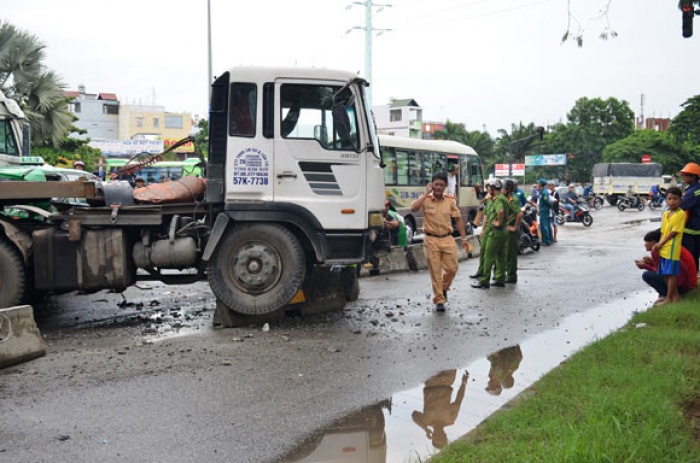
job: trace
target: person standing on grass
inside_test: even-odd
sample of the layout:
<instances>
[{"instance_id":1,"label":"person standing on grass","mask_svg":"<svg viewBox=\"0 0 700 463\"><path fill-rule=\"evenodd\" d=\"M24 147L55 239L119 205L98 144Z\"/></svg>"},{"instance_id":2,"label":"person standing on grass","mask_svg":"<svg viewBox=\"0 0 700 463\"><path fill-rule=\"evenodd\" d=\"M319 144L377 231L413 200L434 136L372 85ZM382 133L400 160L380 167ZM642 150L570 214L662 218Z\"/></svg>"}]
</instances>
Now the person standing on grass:
<instances>
[{"instance_id":1,"label":"person standing on grass","mask_svg":"<svg viewBox=\"0 0 700 463\"><path fill-rule=\"evenodd\" d=\"M431 279L434 297L433 301L436 311L444 313L447 300L446 294L458 270L458 263L457 250L453 236L452 218L454 218L462 240L462 247L466 253L468 248L465 226L454 198L447 196L445 192L447 185L447 176L443 171L434 174L424 193L412 203L411 209L414 213L422 209L424 220L423 228L425 236L424 241L424 250Z\"/></svg>"},{"instance_id":2,"label":"person standing on grass","mask_svg":"<svg viewBox=\"0 0 700 463\"><path fill-rule=\"evenodd\" d=\"M659 276L664 276L668 289L666 298L657 305L661 305L680 300L680 296L677 289L677 279L680 269L680 260L682 245L681 246L686 220L686 215L684 211L680 209L680 205L682 194L679 188L669 188L666 199L669 209L663 214L661 230L662 235L661 240L652 247L652 251L657 251L660 257L659 261L658 272Z\"/></svg>"},{"instance_id":3,"label":"person standing on grass","mask_svg":"<svg viewBox=\"0 0 700 463\"><path fill-rule=\"evenodd\" d=\"M700 265L700 165L693 163L688 163L680 172L683 183L688 185L681 199L680 208L686 212L687 216L687 220L683 236L682 244L693 255L697 269Z\"/></svg>"},{"instance_id":4,"label":"person standing on grass","mask_svg":"<svg viewBox=\"0 0 700 463\"><path fill-rule=\"evenodd\" d=\"M668 288L664 277L658 274L659 260L659 255L658 251L653 251L653 246L661 240L661 233L660 228L647 233L644 237L644 246L647 251L651 252L651 256L645 256L641 259L635 260L635 263L638 268L644 270L642 277L643 281L653 288L658 292L659 297L654 303L655 306L661 303L667 298ZM677 280L677 289L680 296L697 288L698 284L697 270L692 256L686 248L682 247L680 257L680 261L679 272Z\"/></svg>"}]
</instances>

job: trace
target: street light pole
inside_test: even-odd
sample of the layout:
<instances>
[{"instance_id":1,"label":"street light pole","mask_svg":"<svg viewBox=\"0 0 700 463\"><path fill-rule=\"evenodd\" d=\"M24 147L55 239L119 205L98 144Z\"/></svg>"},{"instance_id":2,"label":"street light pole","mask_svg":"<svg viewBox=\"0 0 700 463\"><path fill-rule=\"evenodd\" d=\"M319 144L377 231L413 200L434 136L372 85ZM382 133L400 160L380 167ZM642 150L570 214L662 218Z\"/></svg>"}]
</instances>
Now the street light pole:
<instances>
[{"instance_id":1,"label":"street light pole","mask_svg":"<svg viewBox=\"0 0 700 463\"><path fill-rule=\"evenodd\" d=\"M536 129L536 133L516 140L511 141L508 146L508 177L511 178L512 176L512 164L513 148L515 144L520 142L529 141L535 138L539 138L542 142L544 133L544 127L538 126Z\"/></svg>"}]
</instances>

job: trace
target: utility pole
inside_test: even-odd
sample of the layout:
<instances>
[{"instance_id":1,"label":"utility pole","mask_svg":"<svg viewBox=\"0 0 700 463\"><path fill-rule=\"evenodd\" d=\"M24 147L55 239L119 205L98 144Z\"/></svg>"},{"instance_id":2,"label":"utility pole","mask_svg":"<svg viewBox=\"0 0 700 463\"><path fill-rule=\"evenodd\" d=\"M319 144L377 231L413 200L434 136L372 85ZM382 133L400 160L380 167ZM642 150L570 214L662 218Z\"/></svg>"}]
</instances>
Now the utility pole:
<instances>
[{"instance_id":1,"label":"utility pole","mask_svg":"<svg viewBox=\"0 0 700 463\"><path fill-rule=\"evenodd\" d=\"M384 7L391 7L394 5L386 4L380 4L374 3L370 0L362 2L356 1L348 5L346 9L351 9L353 5L360 5L365 7L365 27L356 26L346 31L346 34L356 29L365 30L365 79L371 84L367 89L368 106L372 108L372 51L373 47L372 40L372 36L375 31L379 35L385 32L392 31L392 29L374 29L372 23L373 7L378 7L378 12L382 11Z\"/></svg>"},{"instance_id":2,"label":"utility pole","mask_svg":"<svg viewBox=\"0 0 700 463\"><path fill-rule=\"evenodd\" d=\"M211 27L211 0L207 0L207 9L208 31L208 73L207 96L209 100L211 85L213 80L212 63L212 50Z\"/></svg>"}]
</instances>

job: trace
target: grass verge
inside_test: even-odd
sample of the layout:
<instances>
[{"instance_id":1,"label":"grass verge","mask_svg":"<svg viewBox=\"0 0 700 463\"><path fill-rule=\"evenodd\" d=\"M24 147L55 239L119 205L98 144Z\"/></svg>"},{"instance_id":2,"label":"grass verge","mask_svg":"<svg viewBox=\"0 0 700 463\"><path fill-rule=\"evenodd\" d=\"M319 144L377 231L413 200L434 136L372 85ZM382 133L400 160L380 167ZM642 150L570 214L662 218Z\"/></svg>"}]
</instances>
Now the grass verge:
<instances>
[{"instance_id":1,"label":"grass verge","mask_svg":"<svg viewBox=\"0 0 700 463\"><path fill-rule=\"evenodd\" d=\"M700 291L695 291L679 303L654 308L636 315L624 329L587 347L541 379L509 407L498 412L464 438L453 443L444 451L432 459L433 463L477 462L584 462L588 463L605 462L673 462L700 463Z\"/></svg>"}]
</instances>

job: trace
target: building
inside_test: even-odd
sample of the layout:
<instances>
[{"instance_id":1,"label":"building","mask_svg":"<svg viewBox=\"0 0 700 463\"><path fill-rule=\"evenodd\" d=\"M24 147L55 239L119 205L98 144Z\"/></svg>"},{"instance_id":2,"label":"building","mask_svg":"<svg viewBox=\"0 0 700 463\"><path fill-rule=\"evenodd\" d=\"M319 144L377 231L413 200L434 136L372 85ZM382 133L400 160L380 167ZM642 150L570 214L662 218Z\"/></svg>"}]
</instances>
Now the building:
<instances>
[{"instance_id":1,"label":"building","mask_svg":"<svg viewBox=\"0 0 700 463\"><path fill-rule=\"evenodd\" d=\"M99 93L91 94L87 93L84 85L80 85L78 91L66 91L65 96L70 98L69 109L78 119L74 125L88 133L76 136L81 139L102 140L162 140L166 149L177 141L190 135L195 124L190 113L176 113L166 112L164 106L146 105L131 105L121 104L114 93ZM191 143L177 150L181 157L185 157L186 153L195 151Z\"/></svg>"},{"instance_id":2,"label":"building","mask_svg":"<svg viewBox=\"0 0 700 463\"><path fill-rule=\"evenodd\" d=\"M116 95L112 93L87 93L85 85L80 85L78 91L68 91L63 94L70 99L69 106L69 111L79 119L73 124L78 128L85 130L86 134L75 135L76 138L83 139L89 138L112 139L117 139L118 135L118 130L119 102Z\"/></svg>"},{"instance_id":3,"label":"building","mask_svg":"<svg viewBox=\"0 0 700 463\"><path fill-rule=\"evenodd\" d=\"M670 118L658 118L652 117L650 118L646 118L646 129L658 131L665 131L669 129L670 123Z\"/></svg>"},{"instance_id":4,"label":"building","mask_svg":"<svg viewBox=\"0 0 700 463\"><path fill-rule=\"evenodd\" d=\"M374 106L373 109L377 130L380 133L403 137L416 138L422 138L422 109L418 103L413 99L393 99L392 97L388 105Z\"/></svg>"},{"instance_id":5,"label":"building","mask_svg":"<svg viewBox=\"0 0 700 463\"><path fill-rule=\"evenodd\" d=\"M422 122L422 138L426 140L434 140L438 139L438 134L442 132L445 127L445 123L441 122Z\"/></svg>"},{"instance_id":6,"label":"building","mask_svg":"<svg viewBox=\"0 0 700 463\"><path fill-rule=\"evenodd\" d=\"M119 116L119 140L163 140L166 149L179 140L189 136L195 124L190 113L176 113L166 112L164 107L160 106L138 105L122 105ZM191 144L185 149L178 149L180 153L194 151Z\"/></svg>"}]
</instances>

